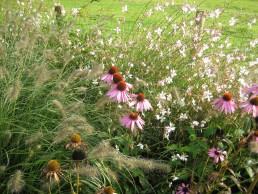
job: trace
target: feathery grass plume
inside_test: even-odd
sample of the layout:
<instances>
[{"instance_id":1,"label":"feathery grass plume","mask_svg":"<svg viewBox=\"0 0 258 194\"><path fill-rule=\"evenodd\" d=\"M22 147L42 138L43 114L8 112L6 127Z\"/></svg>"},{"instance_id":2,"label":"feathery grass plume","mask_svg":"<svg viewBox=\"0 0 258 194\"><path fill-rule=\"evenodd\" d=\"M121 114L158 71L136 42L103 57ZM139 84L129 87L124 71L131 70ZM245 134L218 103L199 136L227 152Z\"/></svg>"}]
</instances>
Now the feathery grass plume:
<instances>
[{"instance_id":1,"label":"feathery grass plume","mask_svg":"<svg viewBox=\"0 0 258 194\"><path fill-rule=\"evenodd\" d=\"M77 126L77 129L82 133L88 132L86 133L91 134L93 131L94 127L87 123L86 124Z\"/></svg>"},{"instance_id":2,"label":"feathery grass plume","mask_svg":"<svg viewBox=\"0 0 258 194\"><path fill-rule=\"evenodd\" d=\"M87 80L89 80L94 78L98 76L103 73L103 71L102 64L96 63L94 63L92 69L88 74L87 77L84 78Z\"/></svg>"},{"instance_id":3,"label":"feathery grass plume","mask_svg":"<svg viewBox=\"0 0 258 194\"><path fill-rule=\"evenodd\" d=\"M29 68L28 73L29 76L34 76L37 71L38 71L39 65L40 64L34 64L30 67L32 68Z\"/></svg>"},{"instance_id":4,"label":"feathery grass plume","mask_svg":"<svg viewBox=\"0 0 258 194\"><path fill-rule=\"evenodd\" d=\"M96 177L100 177L100 175L99 168L97 167L92 166L88 165L84 166L80 167L80 168L79 172L81 176L86 177L84 178L92 179ZM77 172L77 169L74 169L75 172Z\"/></svg>"},{"instance_id":5,"label":"feathery grass plume","mask_svg":"<svg viewBox=\"0 0 258 194\"><path fill-rule=\"evenodd\" d=\"M100 159L100 160L112 158L116 157L118 155L118 151L110 146L109 142L107 141L102 141L99 145L95 146L93 150L88 154L89 158L96 159Z\"/></svg>"},{"instance_id":6,"label":"feathery grass plume","mask_svg":"<svg viewBox=\"0 0 258 194\"><path fill-rule=\"evenodd\" d=\"M23 179L23 173L19 170L17 170L11 177L7 184L7 187L10 192L15 193L20 193L22 190L25 184L25 181Z\"/></svg>"},{"instance_id":7,"label":"feathery grass plume","mask_svg":"<svg viewBox=\"0 0 258 194\"><path fill-rule=\"evenodd\" d=\"M65 125L78 125L86 123L86 119L83 117L79 115L71 115L70 117L66 118L64 118L63 123Z\"/></svg>"},{"instance_id":8,"label":"feathery grass plume","mask_svg":"<svg viewBox=\"0 0 258 194\"><path fill-rule=\"evenodd\" d=\"M134 84L134 87L144 86L148 86L148 83L147 83L143 80L137 77L136 76L136 80Z\"/></svg>"},{"instance_id":9,"label":"feathery grass plume","mask_svg":"<svg viewBox=\"0 0 258 194\"><path fill-rule=\"evenodd\" d=\"M67 110L70 110L68 111L73 112L78 113L83 111L85 107L84 103L81 101L77 101L79 102L73 102L67 106Z\"/></svg>"},{"instance_id":10,"label":"feathery grass plume","mask_svg":"<svg viewBox=\"0 0 258 194\"><path fill-rule=\"evenodd\" d=\"M67 118L67 114L65 109L62 103L56 99L51 101L53 102L52 103L59 109L62 114L63 118Z\"/></svg>"},{"instance_id":11,"label":"feathery grass plume","mask_svg":"<svg viewBox=\"0 0 258 194\"><path fill-rule=\"evenodd\" d=\"M54 51L51 49L47 50L45 50L43 54L43 58L44 57L46 61L50 61L56 63L57 63L58 60L56 58L54 54Z\"/></svg>"},{"instance_id":12,"label":"feathery grass plume","mask_svg":"<svg viewBox=\"0 0 258 194\"><path fill-rule=\"evenodd\" d=\"M60 44L64 46L69 47L71 43L69 34L68 33L65 33L61 34L61 37L59 39Z\"/></svg>"},{"instance_id":13,"label":"feathery grass plume","mask_svg":"<svg viewBox=\"0 0 258 194\"><path fill-rule=\"evenodd\" d=\"M57 77L58 77L59 73L60 75L61 70L59 69L55 69L53 70L52 70L48 72L47 81L54 79Z\"/></svg>"},{"instance_id":14,"label":"feathery grass plume","mask_svg":"<svg viewBox=\"0 0 258 194\"><path fill-rule=\"evenodd\" d=\"M61 142L65 139L68 137L66 136L70 136L76 132L74 128L72 127L64 127L66 128L62 128L56 135L53 141L54 144L57 144Z\"/></svg>"},{"instance_id":15,"label":"feathery grass plume","mask_svg":"<svg viewBox=\"0 0 258 194\"><path fill-rule=\"evenodd\" d=\"M77 69L73 71L70 75L67 80L69 84L70 83L74 81L79 78L82 74L82 70L78 69Z\"/></svg>"},{"instance_id":16,"label":"feathery grass plume","mask_svg":"<svg viewBox=\"0 0 258 194\"><path fill-rule=\"evenodd\" d=\"M0 68L0 79L1 81L4 77L4 72L2 68ZM1 57L0 59L1 61Z\"/></svg>"},{"instance_id":17,"label":"feathery grass plume","mask_svg":"<svg viewBox=\"0 0 258 194\"><path fill-rule=\"evenodd\" d=\"M5 172L6 168L6 166L2 165L0 165L0 174L3 174Z\"/></svg>"},{"instance_id":18,"label":"feathery grass plume","mask_svg":"<svg viewBox=\"0 0 258 194\"><path fill-rule=\"evenodd\" d=\"M78 87L76 91L77 93L81 94L85 94L87 90L87 88L85 87Z\"/></svg>"},{"instance_id":19,"label":"feathery grass plume","mask_svg":"<svg viewBox=\"0 0 258 194\"><path fill-rule=\"evenodd\" d=\"M70 53L72 52L69 50L67 51L66 51L63 57L63 62L64 64L68 64L74 57L74 55Z\"/></svg>"},{"instance_id":20,"label":"feathery grass plume","mask_svg":"<svg viewBox=\"0 0 258 194\"><path fill-rule=\"evenodd\" d=\"M8 96L11 102L13 102L17 100L19 96L22 86L21 81L19 80L17 80L14 85L9 88L8 92Z\"/></svg>"},{"instance_id":21,"label":"feathery grass plume","mask_svg":"<svg viewBox=\"0 0 258 194\"><path fill-rule=\"evenodd\" d=\"M26 141L25 139L25 144L28 145L28 144L32 144L43 138L43 133L41 131L37 131L39 132L33 133Z\"/></svg>"},{"instance_id":22,"label":"feathery grass plume","mask_svg":"<svg viewBox=\"0 0 258 194\"><path fill-rule=\"evenodd\" d=\"M140 158L135 158L131 157L131 158L123 156L120 156L115 158L115 159L118 163L120 169L121 168L125 167L129 169L141 169L144 171L148 172L153 171L163 173L167 173L171 170L168 164L157 162L153 160Z\"/></svg>"},{"instance_id":23,"label":"feathery grass plume","mask_svg":"<svg viewBox=\"0 0 258 194\"><path fill-rule=\"evenodd\" d=\"M112 181L117 181L118 180L118 176L116 172L112 171L110 168L106 167L104 167L104 170L107 175L111 180Z\"/></svg>"},{"instance_id":24,"label":"feathery grass plume","mask_svg":"<svg viewBox=\"0 0 258 194\"><path fill-rule=\"evenodd\" d=\"M110 100L108 96L105 95L101 97L96 104L96 107L100 109L104 107L111 102L110 101Z\"/></svg>"},{"instance_id":25,"label":"feathery grass plume","mask_svg":"<svg viewBox=\"0 0 258 194\"><path fill-rule=\"evenodd\" d=\"M180 105L182 104L180 103L182 98L181 97L180 92L178 88L174 86L172 89L172 96L174 96L176 100L179 104Z\"/></svg>"},{"instance_id":26,"label":"feathery grass plume","mask_svg":"<svg viewBox=\"0 0 258 194\"><path fill-rule=\"evenodd\" d=\"M35 81L35 86L38 87L44 84L44 83L48 78L47 79L48 75L48 70L46 66L47 65L42 65L38 70L38 75Z\"/></svg>"},{"instance_id":27,"label":"feathery grass plume","mask_svg":"<svg viewBox=\"0 0 258 194\"><path fill-rule=\"evenodd\" d=\"M249 145L250 152L255 153L257 153L258 155L258 143L256 142L250 142Z\"/></svg>"}]
</instances>

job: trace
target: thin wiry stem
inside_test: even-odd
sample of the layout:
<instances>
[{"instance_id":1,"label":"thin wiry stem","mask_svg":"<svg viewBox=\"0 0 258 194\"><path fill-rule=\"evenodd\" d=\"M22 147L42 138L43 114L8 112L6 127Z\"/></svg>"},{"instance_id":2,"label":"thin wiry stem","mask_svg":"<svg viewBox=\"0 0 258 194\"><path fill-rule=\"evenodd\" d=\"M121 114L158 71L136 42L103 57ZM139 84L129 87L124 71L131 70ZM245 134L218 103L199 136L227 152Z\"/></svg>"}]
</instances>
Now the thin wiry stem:
<instances>
[{"instance_id":1,"label":"thin wiry stem","mask_svg":"<svg viewBox=\"0 0 258 194\"><path fill-rule=\"evenodd\" d=\"M246 193L247 194L251 194L252 191L256 185L258 181L258 173L257 171L253 181L252 182L249 187Z\"/></svg>"}]
</instances>

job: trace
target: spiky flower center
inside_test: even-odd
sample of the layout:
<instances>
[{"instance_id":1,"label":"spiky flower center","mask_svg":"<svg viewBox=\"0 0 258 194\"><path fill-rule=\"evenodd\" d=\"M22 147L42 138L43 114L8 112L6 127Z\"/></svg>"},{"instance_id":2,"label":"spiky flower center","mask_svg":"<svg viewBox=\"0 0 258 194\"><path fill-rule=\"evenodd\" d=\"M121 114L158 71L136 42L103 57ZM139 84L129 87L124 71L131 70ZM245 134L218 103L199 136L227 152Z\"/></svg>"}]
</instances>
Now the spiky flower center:
<instances>
[{"instance_id":1,"label":"spiky flower center","mask_svg":"<svg viewBox=\"0 0 258 194\"><path fill-rule=\"evenodd\" d=\"M120 81L119 83L118 81L117 88L119 91L122 91L126 90L126 83L124 81Z\"/></svg>"},{"instance_id":2,"label":"spiky flower center","mask_svg":"<svg viewBox=\"0 0 258 194\"><path fill-rule=\"evenodd\" d=\"M80 143L81 141L81 136L78 134L73 134L70 140L72 143Z\"/></svg>"},{"instance_id":3,"label":"spiky flower center","mask_svg":"<svg viewBox=\"0 0 258 194\"><path fill-rule=\"evenodd\" d=\"M254 133L255 136L258 137L258 131L257 129Z\"/></svg>"},{"instance_id":4,"label":"spiky flower center","mask_svg":"<svg viewBox=\"0 0 258 194\"><path fill-rule=\"evenodd\" d=\"M77 149L73 151L72 154L72 159L75 160L84 160L86 156L85 152L84 151L80 149Z\"/></svg>"},{"instance_id":5,"label":"spiky flower center","mask_svg":"<svg viewBox=\"0 0 258 194\"><path fill-rule=\"evenodd\" d=\"M232 95L231 94L226 92L226 94L225 92L222 98L226 101L228 101L232 100Z\"/></svg>"},{"instance_id":6,"label":"spiky flower center","mask_svg":"<svg viewBox=\"0 0 258 194\"><path fill-rule=\"evenodd\" d=\"M136 120L138 119L138 114L136 113L130 113L129 117L131 118L129 119Z\"/></svg>"},{"instance_id":7,"label":"spiky flower center","mask_svg":"<svg viewBox=\"0 0 258 194\"><path fill-rule=\"evenodd\" d=\"M187 187L185 187L181 190L185 193L189 192L189 188Z\"/></svg>"},{"instance_id":8,"label":"spiky flower center","mask_svg":"<svg viewBox=\"0 0 258 194\"><path fill-rule=\"evenodd\" d=\"M51 171L57 172L59 168L59 163L55 160L50 160L47 164L47 171L49 172L53 172Z\"/></svg>"},{"instance_id":9,"label":"spiky flower center","mask_svg":"<svg viewBox=\"0 0 258 194\"><path fill-rule=\"evenodd\" d=\"M108 73L113 75L113 74L118 72L117 68L114 66L112 66L109 70L109 72Z\"/></svg>"},{"instance_id":10,"label":"spiky flower center","mask_svg":"<svg viewBox=\"0 0 258 194\"><path fill-rule=\"evenodd\" d=\"M215 150L217 151L213 152L216 154L214 155L218 155L216 156L220 155L220 151Z\"/></svg>"},{"instance_id":11,"label":"spiky flower center","mask_svg":"<svg viewBox=\"0 0 258 194\"><path fill-rule=\"evenodd\" d=\"M104 189L104 194L113 194L115 192L113 188L110 186L106 187Z\"/></svg>"},{"instance_id":12,"label":"spiky flower center","mask_svg":"<svg viewBox=\"0 0 258 194\"><path fill-rule=\"evenodd\" d=\"M141 102L144 101L145 96L143 95L145 94L141 93L139 95L138 93L137 100L137 101Z\"/></svg>"},{"instance_id":13,"label":"spiky flower center","mask_svg":"<svg viewBox=\"0 0 258 194\"><path fill-rule=\"evenodd\" d=\"M253 106L258 106L258 96L255 97L254 97L250 100L250 104L255 105Z\"/></svg>"},{"instance_id":14,"label":"spiky flower center","mask_svg":"<svg viewBox=\"0 0 258 194\"><path fill-rule=\"evenodd\" d=\"M121 81L123 81L123 79L122 75L118 73L114 73L113 78L113 82L116 84Z\"/></svg>"},{"instance_id":15,"label":"spiky flower center","mask_svg":"<svg viewBox=\"0 0 258 194\"><path fill-rule=\"evenodd\" d=\"M257 115L254 119L256 124L258 125L258 117Z\"/></svg>"}]
</instances>

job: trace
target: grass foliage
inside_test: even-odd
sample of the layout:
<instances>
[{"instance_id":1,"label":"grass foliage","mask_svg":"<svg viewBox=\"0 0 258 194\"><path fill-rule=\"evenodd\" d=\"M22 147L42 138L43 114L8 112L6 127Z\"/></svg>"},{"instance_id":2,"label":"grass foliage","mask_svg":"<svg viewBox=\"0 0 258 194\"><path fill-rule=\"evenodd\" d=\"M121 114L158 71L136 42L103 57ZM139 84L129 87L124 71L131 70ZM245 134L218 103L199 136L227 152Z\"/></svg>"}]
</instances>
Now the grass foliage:
<instances>
[{"instance_id":1,"label":"grass foliage","mask_svg":"<svg viewBox=\"0 0 258 194\"><path fill-rule=\"evenodd\" d=\"M78 29L84 9L80 9L77 16L73 16L68 13L65 17L56 18L54 10L47 12L42 4L34 4L31 0L23 5L17 5L16 10L3 8L4 13L0 28L0 92L0 193L111 193L113 188L118 193L167 193L176 192L182 183L187 184L193 193L216 193L220 192L243 193L258 189L255 185L257 181L257 143L252 141L258 124L253 115L244 115L239 108L234 114L225 114L213 108L212 101L229 91L238 105L248 98L242 93L242 88L247 87L252 83L257 83L257 47L258 39L254 37L251 27L256 25L255 16L250 16L247 21L240 14L232 18L220 20L223 15L227 15L226 9L209 10L196 14L197 9L193 5L187 4L176 6L170 2L159 3L145 9L136 20L128 24L126 6L116 22L116 30L105 25L106 20L88 26L86 30ZM153 111L138 112L145 122L144 130L129 130L121 125L121 119L127 114L136 110L125 103L112 102L105 94L111 88L98 78L107 71L114 64L125 80L133 85L130 94L143 92L153 107ZM224 161L215 162L208 154L208 149L219 147L223 152ZM243 26L251 29L250 36L244 36L244 32L240 32ZM80 149L74 148L79 145Z\"/></svg>"}]
</instances>

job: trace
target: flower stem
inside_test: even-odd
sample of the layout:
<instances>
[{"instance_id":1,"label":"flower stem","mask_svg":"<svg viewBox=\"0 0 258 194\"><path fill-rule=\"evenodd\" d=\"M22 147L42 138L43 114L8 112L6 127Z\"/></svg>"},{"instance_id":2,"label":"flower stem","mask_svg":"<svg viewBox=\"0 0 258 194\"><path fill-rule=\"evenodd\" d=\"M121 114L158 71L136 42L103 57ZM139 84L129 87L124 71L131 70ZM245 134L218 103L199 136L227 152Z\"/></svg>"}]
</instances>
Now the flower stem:
<instances>
[{"instance_id":1,"label":"flower stem","mask_svg":"<svg viewBox=\"0 0 258 194\"><path fill-rule=\"evenodd\" d=\"M48 186L49 194L51 194L51 190L50 185L49 183Z\"/></svg>"},{"instance_id":2,"label":"flower stem","mask_svg":"<svg viewBox=\"0 0 258 194\"><path fill-rule=\"evenodd\" d=\"M77 171L76 180L76 194L79 194L79 166L80 165L76 164Z\"/></svg>"},{"instance_id":3,"label":"flower stem","mask_svg":"<svg viewBox=\"0 0 258 194\"><path fill-rule=\"evenodd\" d=\"M251 194L251 193L258 181L258 173L257 171L253 181L252 182L247 191L246 194Z\"/></svg>"}]
</instances>

